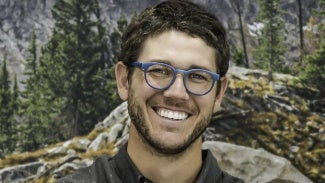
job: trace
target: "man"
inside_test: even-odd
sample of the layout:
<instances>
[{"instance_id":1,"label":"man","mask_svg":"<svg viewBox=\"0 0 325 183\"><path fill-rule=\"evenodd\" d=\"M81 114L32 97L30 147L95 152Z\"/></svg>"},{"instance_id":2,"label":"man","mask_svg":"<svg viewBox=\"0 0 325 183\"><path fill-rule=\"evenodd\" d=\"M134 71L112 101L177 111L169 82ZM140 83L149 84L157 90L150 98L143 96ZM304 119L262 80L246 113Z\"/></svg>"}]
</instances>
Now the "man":
<instances>
[{"instance_id":1,"label":"man","mask_svg":"<svg viewBox=\"0 0 325 183\"><path fill-rule=\"evenodd\" d=\"M110 158L106 157L97 158L92 166L77 171L74 175L66 177L58 182L126 182L184 183L197 182L203 183L216 182L244 182L239 179L231 176L219 168L211 152L207 150L201 150L202 134L209 124L212 114L219 110L222 99L227 86L227 80L225 76L228 69L229 51L224 28L214 16L195 4L184 0L172 0L161 3L142 12L128 27L122 39L120 61L116 65L115 71L119 96L124 100L128 100L128 107L131 123L128 142L115 157Z\"/></svg>"}]
</instances>

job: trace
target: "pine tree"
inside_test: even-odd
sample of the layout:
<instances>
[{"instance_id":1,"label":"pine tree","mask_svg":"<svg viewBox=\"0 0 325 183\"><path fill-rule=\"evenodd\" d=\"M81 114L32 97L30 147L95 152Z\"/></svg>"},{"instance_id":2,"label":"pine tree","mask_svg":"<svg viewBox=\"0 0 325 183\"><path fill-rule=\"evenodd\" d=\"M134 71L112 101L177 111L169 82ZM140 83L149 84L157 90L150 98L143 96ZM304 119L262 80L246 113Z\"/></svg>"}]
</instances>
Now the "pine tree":
<instances>
[{"instance_id":1,"label":"pine tree","mask_svg":"<svg viewBox=\"0 0 325 183\"><path fill-rule=\"evenodd\" d=\"M59 115L55 117L62 123L70 123L70 131L67 132L70 136L83 134L90 131L96 123L104 118L109 112L110 101L108 100L106 87L110 78L108 70L112 64L109 59L107 39L105 36L105 30L100 19L99 3L95 0L57 0L52 10L53 16L56 22L53 30L53 34L49 42L45 47L44 52L40 61L40 75L44 85L48 86L52 93L51 96L52 100L58 104Z\"/></svg>"},{"instance_id":2,"label":"pine tree","mask_svg":"<svg viewBox=\"0 0 325 183\"><path fill-rule=\"evenodd\" d=\"M37 53L36 34L34 29L31 34L31 40L29 46L27 50L27 55L25 65L24 73L23 73L27 78L26 80L21 82L24 86L25 84L25 91L21 93L22 97L28 100L29 96L28 95L33 93L35 85L36 85L39 78L37 76Z\"/></svg>"},{"instance_id":3,"label":"pine tree","mask_svg":"<svg viewBox=\"0 0 325 183\"><path fill-rule=\"evenodd\" d=\"M297 0L298 10L299 29L300 43L300 64L302 64L305 54L304 38L303 23L303 15L302 4L301 0Z\"/></svg>"},{"instance_id":4,"label":"pine tree","mask_svg":"<svg viewBox=\"0 0 325 183\"><path fill-rule=\"evenodd\" d=\"M239 29L241 37L242 48L243 46L242 51L235 49L235 52L234 59L237 65L239 65L244 64L246 68L249 68L249 61L248 56L246 43L245 38L244 28L242 19L243 7L241 6L243 3L243 1L239 0L234 0L230 1L232 7L238 18L239 22Z\"/></svg>"},{"instance_id":5,"label":"pine tree","mask_svg":"<svg viewBox=\"0 0 325 183\"><path fill-rule=\"evenodd\" d=\"M14 83L13 87L11 103L12 115L12 134L11 136L12 144L11 148L12 146L11 152L18 149L17 144L19 144L20 136L19 123L21 122L19 116L19 112L21 104L21 100L19 96L20 96L20 91L18 86L17 75L15 75L14 78Z\"/></svg>"},{"instance_id":6,"label":"pine tree","mask_svg":"<svg viewBox=\"0 0 325 183\"><path fill-rule=\"evenodd\" d=\"M1 82L0 89L0 149L1 149L6 153L13 151L14 147L15 142L14 144L12 137L13 133L13 117L12 98L12 94L10 86L9 73L7 69L6 60L6 56L3 61L3 64L0 75L0 84Z\"/></svg>"},{"instance_id":7,"label":"pine tree","mask_svg":"<svg viewBox=\"0 0 325 183\"><path fill-rule=\"evenodd\" d=\"M325 64L325 34L323 34L322 42L320 47L321 48L317 50L315 54L311 55L309 55L306 59L306 65L299 77L299 82L304 85L307 86L311 86L316 88L320 91L319 93L321 98L324 98L325 94ZM325 9L324 11L325 4L325 0L320 0L319 3L321 10L317 12L319 16L324 19L325 17ZM320 26L322 27L322 31L325 31L325 23Z\"/></svg>"},{"instance_id":8,"label":"pine tree","mask_svg":"<svg viewBox=\"0 0 325 183\"><path fill-rule=\"evenodd\" d=\"M17 113L19 109L20 105L20 99L19 97L20 93L18 85L17 76L18 75L15 75L14 80L13 92L12 99L12 107L14 111L14 113Z\"/></svg>"},{"instance_id":9,"label":"pine tree","mask_svg":"<svg viewBox=\"0 0 325 183\"><path fill-rule=\"evenodd\" d=\"M311 55L306 58L306 66L304 70L299 77L300 78L300 82L304 85L311 86L317 88L320 92L320 97L324 97L325 89L325 43L324 41L319 50L318 49L315 55Z\"/></svg>"},{"instance_id":10,"label":"pine tree","mask_svg":"<svg viewBox=\"0 0 325 183\"><path fill-rule=\"evenodd\" d=\"M112 46L113 61L115 64L118 60L118 57L120 53L120 48L122 36L124 31L125 31L128 24L127 20L125 16L126 15L122 15L118 21L117 22L117 28L114 28L113 32L111 33L110 38Z\"/></svg>"},{"instance_id":11,"label":"pine tree","mask_svg":"<svg viewBox=\"0 0 325 183\"><path fill-rule=\"evenodd\" d=\"M20 110L22 121L19 127L19 134L16 136L21 137L18 140L20 145L19 149L22 151L31 151L36 149L43 145L55 142L57 140L63 140L57 137L60 135L57 131L60 131L57 129L58 124L56 124L52 117L58 115L57 111L53 110L54 105L50 97L51 93L46 84L44 84L40 78L40 68L38 60L36 39L36 35L35 31L32 31L30 44L27 51L24 74L28 78L23 82L25 90L21 92L22 99L21 110Z\"/></svg>"},{"instance_id":12,"label":"pine tree","mask_svg":"<svg viewBox=\"0 0 325 183\"><path fill-rule=\"evenodd\" d=\"M259 19L264 25L261 31L261 35L259 35L259 44L257 49L254 54L256 60L254 63L255 67L263 69L267 69L269 73L269 80L272 80L272 74L274 71L279 72L286 72L287 70L284 60L284 55L286 50L284 46L283 27L284 24L280 16L281 14L279 7L280 0L259 0L258 2L260 7L259 14Z\"/></svg>"}]
</instances>

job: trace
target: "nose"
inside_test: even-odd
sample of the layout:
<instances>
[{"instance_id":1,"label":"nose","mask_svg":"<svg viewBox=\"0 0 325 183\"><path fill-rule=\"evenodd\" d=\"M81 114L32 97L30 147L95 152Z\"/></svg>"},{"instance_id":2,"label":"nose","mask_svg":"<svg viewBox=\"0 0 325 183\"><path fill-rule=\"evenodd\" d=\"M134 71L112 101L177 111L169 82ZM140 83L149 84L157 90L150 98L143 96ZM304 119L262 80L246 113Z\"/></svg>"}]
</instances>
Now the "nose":
<instances>
[{"instance_id":1,"label":"nose","mask_svg":"<svg viewBox=\"0 0 325 183\"><path fill-rule=\"evenodd\" d=\"M164 92L164 96L172 98L176 98L180 99L187 100L189 99L189 95L185 87L183 79L183 75L179 73L176 76L174 83L166 90Z\"/></svg>"}]
</instances>

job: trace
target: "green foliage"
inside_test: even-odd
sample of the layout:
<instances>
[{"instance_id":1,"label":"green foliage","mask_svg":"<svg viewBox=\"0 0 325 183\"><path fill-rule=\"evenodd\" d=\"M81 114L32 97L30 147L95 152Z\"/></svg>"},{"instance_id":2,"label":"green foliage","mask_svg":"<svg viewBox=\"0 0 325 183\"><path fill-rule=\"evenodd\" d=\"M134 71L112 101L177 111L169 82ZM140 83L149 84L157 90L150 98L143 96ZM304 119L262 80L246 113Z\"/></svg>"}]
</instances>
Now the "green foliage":
<instances>
[{"instance_id":1,"label":"green foliage","mask_svg":"<svg viewBox=\"0 0 325 183\"><path fill-rule=\"evenodd\" d=\"M6 55L3 60L3 64L1 69L1 73L0 88L5 91L9 91L10 89L10 85L9 74L7 68L7 62Z\"/></svg>"},{"instance_id":2,"label":"green foliage","mask_svg":"<svg viewBox=\"0 0 325 183\"><path fill-rule=\"evenodd\" d=\"M15 149L15 144L13 139L14 127L14 120L13 99L13 95L10 86L9 74L7 69L6 60L6 56L3 61L2 70L1 68L0 77L0 149L6 153L11 152Z\"/></svg>"},{"instance_id":3,"label":"green foliage","mask_svg":"<svg viewBox=\"0 0 325 183\"><path fill-rule=\"evenodd\" d=\"M56 22L54 27L52 36L49 41L41 50L41 55L37 56L39 52L36 43L36 32L32 31L30 45L28 47L24 74L27 78L23 83L25 90L19 93L23 101L17 103L21 120L18 131L16 135L20 151L32 151L42 146L69 138L76 135L83 135L93 129L94 125L105 118L109 113L113 109L121 102L117 95L116 86L114 75L113 64L109 57L108 39L100 18L100 9L96 0L57 0L52 10L52 15ZM119 30L125 29L127 23L125 17L118 22ZM18 94L14 92L15 99ZM118 51L114 48L116 54Z\"/></svg>"},{"instance_id":4,"label":"green foliage","mask_svg":"<svg viewBox=\"0 0 325 183\"><path fill-rule=\"evenodd\" d=\"M40 65L38 61L36 38L36 34L33 30L31 37L30 46L29 44L25 65L25 69L24 74L28 78L23 82L25 90L21 92L22 101L20 107L20 114L22 121L19 127L20 133L16 135L18 136L19 148L20 151L31 151L36 149L39 147L48 143L54 142L55 139L60 140L60 135L58 125L55 121L55 116L59 113L55 109L56 103L50 97L52 93L51 92L40 76Z\"/></svg>"},{"instance_id":5,"label":"green foliage","mask_svg":"<svg viewBox=\"0 0 325 183\"><path fill-rule=\"evenodd\" d=\"M81 135L90 131L98 121L102 120L115 106L111 105L117 100L107 88L113 78L108 70L112 65L109 58L107 38L105 36L105 30L101 22L98 1L80 0L82 1L70 0L57 0L52 10L53 17L56 21L52 37L44 49L40 62L40 77L45 86L48 87L52 101L58 104L56 109L59 114L55 116L60 119L59 123L68 124L69 128L65 128L63 135L68 136Z\"/></svg>"},{"instance_id":6,"label":"green foliage","mask_svg":"<svg viewBox=\"0 0 325 183\"><path fill-rule=\"evenodd\" d=\"M96 0L57 0L51 11L56 22L54 27L52 36L49 41L41 50L40 55L36 42L37 38L36 31L32 31L30 44L27 51L24 74L27 79L22 82L25 90L19 92L16 77L11 91L8 73L5 60L0 77L0 101L1 105L0 114L0 148L10 152L14 150L31 151L48 144L63 140L76 135L84 135L93 129L94 125L105 118L121 101L117 94L113 65L114 61L110 59L107 34L100 18L100 9ZM112 48L114 57L118 56L121 36L127 25L124 15L118 22L118 27L111 37L113 44ZM18 124L13 128L14 123Z\"/></svg>"},{"instance_id":7,"label":"green foliage","mask_svg":"<svg viewBox=\"0 0 325 183\"><path fill-rule=\"evenodd\" d=\"M320 16L324 17L325 15L325 0L319 0L319 5L320 9L321 10L317 11Z\"/></svg>"},{"instance_id":8,"label":"green foliage","mask_svg":"<svg viewBox=\"0 0 325 183\"><path fill-rule=\"evenodd\" d=\"M117 28L114 28L114 31L111 33L110 38L112 46L113 61L115 64L118 60L118 57L120 53L121 38L122 38L123 33L126 29L128 23L125 16L123 14L117 22Z\"/></svg>"},{"instance_id":9,"label":"green foliage","mask_svg":"<svg viewBox=\"0 0 325 183\"><path fill-rule=\"evenodd\" d=\"M307 24L308 29L305 30L304 33L305 45L305 54L307 55L316 53L314 52L319 49L321 44L321 41L324 35L325 35L325 31L323 30L319 27L320 23L320 22L316 17L312 16L311 16Z\"/></svg>"},{"instance_id":10,"label":"green foliage","mask_svg":"<svg viewBox=\"0 0 325 183\"><path fill-rule=\"evenodd\" d=\"M308 56L306 59L300 74L299 76L298 83L299 83L305 86L308 86L316 88L319 90L320 97L324 97L325 89L325 38L325 34L319 34L323 36L319 39L321 40L320 48L316 50L316 52ZM325 0L319 0L319 4L321 8L320 9L317 13L320 17L321 19L325 17L325 9L324 11L325 4ZM323 31L324 31L325 25L324 23L319 26L323 27Z\"/></svg>"},{"instance_id":11,"label":"green foliage","mask_svg":"<svg viewBox=\"0 0 325 183\"><path fill-rule=\"evenodd\" d=\"M12 107L15 112L17 112L19 110L20 102L20 97L19 99L20 92L18 86L17 76L15 74L14 81L13 91L12 100Z\"/></svg>"},{"instance_id":12,"label":"green foliage","mask_svg":"<svg viewBox=\"0 0 325 183\"><path fill-rule=\"evenodd\" d=\"M23 98L27 99L29 98L27 95L34 92L34 88L37 83L38 80L37 75L37 66L38 68L37 61L37 54L36 35L35 30L33 30L31 35L31 39L30 44L27 50L27 55L25 65L24 75L28 77L27 78L26 81L22 81L22 85L23 83L25 86L26 91L22 93Z\"/></svg>"},{"instance_id":13,"label":"green foliage","mask_svg":"<svg viewBox=\"0 0 325 183\"><path fill-rule=\"evenodd\" d=\"M325 88L325 43L323 43L321 47L316 53L315 55L311 55L307 57L306 62L306 66L305 68L299 77L299 82L304 85L311 86L317 88L320 92L320 93L324 98Z\"/></svg>"},{"instance_id":14,"label":"green foliage","mask_svg":"<svg viewBox=\"0 0 325 183\"><path fill-rule=\"evenodd\" d=\"M233 59L234 63L238 66L243 66L244 64L244 55L243 51L235 48L234 51Z\"/></svg>"},{"instance_id":15,"label":"green foliage","mask_svg":"<svg viewBox=\"0 0 325 183\"><path fill-rule=\"evenodd\" d=\"M263 69L268 69L270 77L273 71L280 72L284 72L288 70L284 63L284 57L286 49L285 50L284 43L283 30L284 24L281 18L281 13L279 9L279 5L280 1L278 0L259 0L258 2L260 6L259 19L264 25L259 36L259 45L257 49L253 55L257 61L254 63L255 67Z\"/></svg>"}]
</instances>

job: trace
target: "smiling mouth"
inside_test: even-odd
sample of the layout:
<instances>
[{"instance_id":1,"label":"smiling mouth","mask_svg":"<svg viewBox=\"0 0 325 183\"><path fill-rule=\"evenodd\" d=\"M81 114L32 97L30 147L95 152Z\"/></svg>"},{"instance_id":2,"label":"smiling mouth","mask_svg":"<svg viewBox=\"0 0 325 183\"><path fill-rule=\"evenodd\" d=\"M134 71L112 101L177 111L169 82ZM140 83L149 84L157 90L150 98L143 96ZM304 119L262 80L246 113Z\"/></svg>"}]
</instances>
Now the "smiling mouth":
<instances>
[{"instance_id":1,"label":"smiling mouth","mask_svg":"<svg viewBox=\"0 0 325 183\"><path fill-rule=\"evenodd\" d=\"M168 119L175 120L184 120L188 118L189 116L189 114L184 112L170 110L162 108L155 108L156 113L160 116Z\"/></svg>"}]
</instances>

